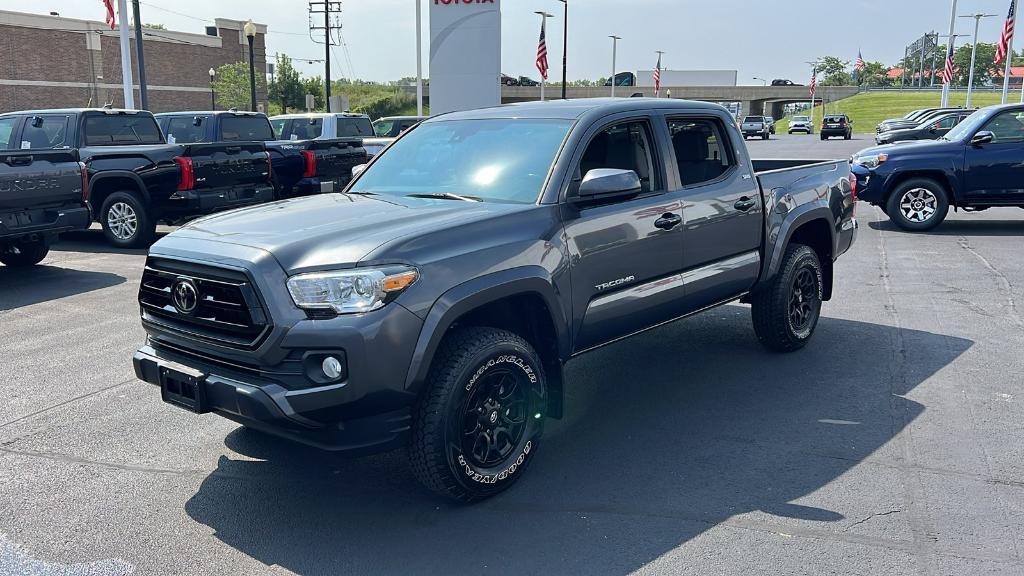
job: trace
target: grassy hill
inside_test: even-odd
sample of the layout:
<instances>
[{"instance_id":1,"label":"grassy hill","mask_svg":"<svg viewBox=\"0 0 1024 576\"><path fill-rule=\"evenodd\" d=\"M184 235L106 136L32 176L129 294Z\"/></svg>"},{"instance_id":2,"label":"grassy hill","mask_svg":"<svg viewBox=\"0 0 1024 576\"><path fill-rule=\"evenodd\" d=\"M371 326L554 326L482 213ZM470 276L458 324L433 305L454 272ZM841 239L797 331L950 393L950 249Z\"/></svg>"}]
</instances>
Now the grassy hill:
<instances>
[{"instance_id":1,"label":"grassy hill","mask_svg":"<svg viewBox=\"0 0 1024 576\"><path fill-rule=\"evenodd\" d=\"M936 91L893 91L867 92L829 104L827 108L828 113L846 113L854 122L854 131L858 133L873 133L877 125L883 120L902 116L911 111L920 108L935 107L939 105L940 94ZM1001 92L984 91L975 93L972 97L972 107L981 107L1001 103ZM950 106L963 106L966 101L966 92L955 92L950 95ZM822 115L821 106L815 106L815 129L820 128ZM788 127L788 117L778 122L777 132L785 133ZM1011 103L1019 101L1019 93L1012 93L1010 99Z\"/></svg>"}]
</instances>

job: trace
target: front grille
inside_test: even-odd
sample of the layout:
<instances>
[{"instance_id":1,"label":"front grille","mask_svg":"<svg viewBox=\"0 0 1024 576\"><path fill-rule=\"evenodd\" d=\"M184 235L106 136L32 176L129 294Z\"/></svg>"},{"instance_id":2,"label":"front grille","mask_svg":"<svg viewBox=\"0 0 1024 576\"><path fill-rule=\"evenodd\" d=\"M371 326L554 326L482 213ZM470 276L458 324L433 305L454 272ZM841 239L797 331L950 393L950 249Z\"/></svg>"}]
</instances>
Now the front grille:
<instances>
[{"instance_id":1,"label":"front grille","mask_svg":"<svg viewBox=\"0 0 1024 576\"><path fill-rule=\"evenodd\" d=\"M252 349L258 346L271 328L269 320L249 279L243 272L231 269L213 267L180 261L155 258L149 258L143 274L139 294L139 301L144 321L190 338L240 349ZM184 312L176 306L172 296L172 289L179 280L191 281L196 290L195 310Z\"/></svg>"}]
</instances>

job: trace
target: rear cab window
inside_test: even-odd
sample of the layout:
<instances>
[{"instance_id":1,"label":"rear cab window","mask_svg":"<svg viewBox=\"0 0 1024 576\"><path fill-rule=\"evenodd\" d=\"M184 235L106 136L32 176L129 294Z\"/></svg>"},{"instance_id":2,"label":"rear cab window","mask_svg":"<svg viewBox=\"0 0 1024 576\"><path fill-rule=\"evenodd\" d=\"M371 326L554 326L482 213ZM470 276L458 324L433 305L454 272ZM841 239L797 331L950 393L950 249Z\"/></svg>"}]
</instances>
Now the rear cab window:
<instances>
[{"instance_id":1,"label":"rear cab window","mask_svg":"<svg viewBox=\"0 0 1024 576\"><path fill-rule=\"evenodd\" d=\"M172 144L175 143L183 144L192 143L198 143L206 141L206 131L209 120L209 116L176 116L167 120L165 130L167 142Z\"/></svg>"},{"instance_id":2,"label":"rear cab window","mask_svg":"<svg viewBox=\"0 0 1024 576\"><path fill-rule=\"evenodd\" d=\"M270 141L275 139L270 123L265 116L239 115L229 115L221 116L221 140L226 141Z\"/></svg>"},{"instance_id":3,"label":"rear cab window","mask_svg":"<svg viewBox=\"0 0 1024 576\"><path fill-rule=\"evenodd\" d=\"M140 144L146 145L163 144L164 140L161 132L154 117L148 114L122 114L93 113L86 115L84 122L84 146L110 146Z\"/></svg>"},{"instance_id":4,"label":"rear cab window","mask_svg":"<svg viewBox=\"0 0 1024 576\"><path fill-rule=\"evenodd\" d=\"M337 117L336 137L373 137L375 134L374 129L369 119L365 117Z\"/></svg>"}]
</instances>

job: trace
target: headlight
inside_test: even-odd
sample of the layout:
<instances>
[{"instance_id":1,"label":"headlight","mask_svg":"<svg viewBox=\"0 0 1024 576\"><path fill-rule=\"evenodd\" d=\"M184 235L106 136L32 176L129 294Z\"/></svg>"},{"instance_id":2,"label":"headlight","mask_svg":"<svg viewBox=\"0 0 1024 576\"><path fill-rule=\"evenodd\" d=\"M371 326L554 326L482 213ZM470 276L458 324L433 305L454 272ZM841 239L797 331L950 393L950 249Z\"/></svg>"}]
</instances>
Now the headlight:
<instances>
[{"instance_id":1,"label":"headlight","mask_svg":"<svg viewBox=\"0 0 1024 576\"><path fill-rule=\"evenodd\" d=\"M888 154L881 154L856 157L854 162L872 170L888 160Z\"/></svg>"},{"instance_id":2,"label":"headlight","mask_svg":"<svg viewBox=\"0 0 1024 576\"><path fill-rule=\"evenodd\" d=\"M381 308L416 281L418 274L416 270L406 267L389 267L381 269L356 269L340 271L300 274L288 279L287 286L290 294L297 307L304 309L332 310L339 314L367 312Z\"/></svg>"}]
</instances>

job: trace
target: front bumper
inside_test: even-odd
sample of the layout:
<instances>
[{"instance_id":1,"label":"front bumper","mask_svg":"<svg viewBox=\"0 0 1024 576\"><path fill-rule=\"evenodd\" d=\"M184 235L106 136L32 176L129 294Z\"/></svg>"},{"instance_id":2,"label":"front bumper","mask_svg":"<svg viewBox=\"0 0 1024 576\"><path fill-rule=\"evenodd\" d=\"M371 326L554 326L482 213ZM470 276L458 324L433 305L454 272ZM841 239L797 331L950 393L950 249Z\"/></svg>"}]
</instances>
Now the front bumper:
<instances>
[{"instance_id":1,"label":"front bumper","mask_svg":"<svg viewBox=\"0 0 1024 576\"><path fill-rule=\"evenodd\" d=\"M359 454L375 453L399 447L408 441L412 411L407 407L324 423L313 420L302 414L332 408L345 401L347 382L305 390L288 390L271 381L251 376L242 376L218 369L215 365L206 364L147 345L138 350L133 357L134 371L140 380L160 387L164 401L179 405L166 390L167 371L193 375L203 398L201 406L191 408L201 413L212 412L249 427L321 449Z\"/></svg>"},{"instance_id":2,"label":"front bumper","mask_svg":"<svg viewBox=\"0 0 1024 576\"><path fill-rule=\"evenodd\" d=\"M182 215L202 215L229 209L267 202L274 201L274 187L268 183L263 185L236 186L208 189L201 189L176 192L167 202L166 212Z\"/></svg>"},{"instance_id":3,"label":"front bumper","mask_svg":"<svg viewBox=\"0 0 1024 576\"><path fill-rule=\"evenodd\" d=\"M84 205L65 207L15 211L0 213L0 239L17 238L34 235L54 235L72 230L89 228L91 221L90 209Z\"/></svg>"}]
</instances>

